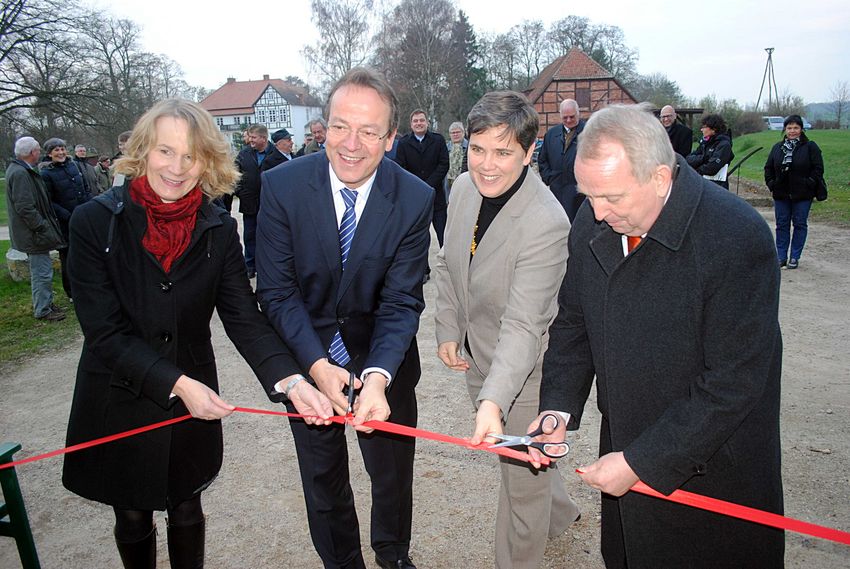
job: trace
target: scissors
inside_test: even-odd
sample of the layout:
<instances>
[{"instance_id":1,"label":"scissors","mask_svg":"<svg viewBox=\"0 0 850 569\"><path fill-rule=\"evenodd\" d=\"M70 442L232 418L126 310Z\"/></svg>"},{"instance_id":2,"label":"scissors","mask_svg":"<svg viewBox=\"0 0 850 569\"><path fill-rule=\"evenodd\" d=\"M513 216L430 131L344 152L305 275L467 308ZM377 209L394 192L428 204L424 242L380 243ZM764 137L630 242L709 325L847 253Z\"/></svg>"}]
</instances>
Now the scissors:
<instances>
[{"instance_id":1,"label":"scissors","mask_svg":"<svg viewBox=\"0 0 850 569\"><path fill-rule=\"evenodd\" d=\"M355 383L355 376L353 372L350 372L349 383L346 387L348 400L347 411L346 415L351 415L353 411L353 406L356 396L356 392L354 387Z\"/></svg>"},{"instance_id":2,"label":"scissors","mask_svg":"<svg viewBox=\"0 0 850 569\"><path fill-rule=\"evenodd\" d=\"M552 443L534 442L534 437L544 434L543 425L548 421L553 430L558 427L562 419L555 415L550 413L543 416L539 425L536 430L523 436L515 436L493 433L487 435L503 441L492 446L490 448L522 446L533 447L537 449L549 458L561 458L567 455L570 449L570 445L566 440L559 443Z\"/></svg>"}]
</instances>

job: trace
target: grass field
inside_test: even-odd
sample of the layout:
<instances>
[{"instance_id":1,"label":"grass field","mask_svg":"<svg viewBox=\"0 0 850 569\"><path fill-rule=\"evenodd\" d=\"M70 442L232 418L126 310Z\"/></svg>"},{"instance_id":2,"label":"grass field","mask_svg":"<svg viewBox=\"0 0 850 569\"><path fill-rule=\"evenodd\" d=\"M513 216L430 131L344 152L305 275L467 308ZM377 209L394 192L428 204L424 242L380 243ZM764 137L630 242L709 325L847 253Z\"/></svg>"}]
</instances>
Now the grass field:
<instances>
[{"instance_id":1,"label":"grass field","mask_svg":"<svg viewBox=\"0 0 850 569\"><path fill-rule=\"evenodd\" d=\"M63 292L59 270L54 271L54 282L55 304L66 310L67 318L60 322L49 322L35 319L33 315L30 281L16 282L12 280L4 258L10 245L8 240L2 240L0 244L0 254L3 261L0 265L0 369L35 354L48 352L65 345L80 335L79 325L72 306Z\"/></svg>"},{"instance_id":2,"label":"grass field","mask_svg":"<svg viewBox=\"0 0 850 569\"><path fill-rule=\"evenodd\" d=\"M814 202L809 219L831 222L850 227L850 130L814 130L807 133L810 139L817 143L823 153L825 168L825 177L829 190L829 199L824 202ZM777 131L764 131L759 133L741 136L734 139L733 147L736 157L736 162L754 148L764 147L741 166L741 177L764 184L764 166L772 146L782 139L782 133Z\"/></svg>"}]
</instances>

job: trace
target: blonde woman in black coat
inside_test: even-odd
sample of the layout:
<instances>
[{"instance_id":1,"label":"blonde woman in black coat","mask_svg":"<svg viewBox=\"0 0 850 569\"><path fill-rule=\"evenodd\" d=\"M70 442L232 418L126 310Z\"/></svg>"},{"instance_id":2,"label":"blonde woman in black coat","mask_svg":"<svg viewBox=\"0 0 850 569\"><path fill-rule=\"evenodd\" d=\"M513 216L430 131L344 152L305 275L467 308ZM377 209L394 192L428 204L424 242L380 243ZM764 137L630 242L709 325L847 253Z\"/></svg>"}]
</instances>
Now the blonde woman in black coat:
<instances>
[{"instance_id":1,"label":"blonde woman in black coat","mask_svg":"<svg viewBox=\"0 0 850 569\"><path fill-rule=\"evenodd\" d=\"M212 312L216 309L227 333L274 401L288 396L300 412L327 418L333 413L329 401L298 375L299 366L260 311L245 272L235 220L211 201L230 192L238 176L228 146L210 115L194 103L173 99L160 102L139 119L116 170L128 180L77 209L71 220L69 267L77 314L85 337L68 428L69 445L192 413L193 419L66 456L62 483L77 495L112 506L116 515L115 537L124 568L154 568L156 564L156 534L152 511L168 510L168 552L172 568L203 567L205 522L200 496L220 471L223 451L221 420L235 408L220 398L210 331ZM323 418L310 421L327 424Z\"/></svg>"},{"instance_id":2,"label":"blonde woman in black coat","mask_svg":"<svg viewBox=\"0 0 850 569\"><path fill-rule=\"evenodd\" d=\"M823 185L824 165L821 151L816 143L808 139L804 131L802 118L798 115L790 115L785 119L783 140L774 145L764 167L765 182L772 194L775 206L776 232L776 244L779 266L797 270L807 236L807 220L813 199L817 196L819 188ZM790 231L793 222L793 237Z\"/></svg>"}]
</instances>

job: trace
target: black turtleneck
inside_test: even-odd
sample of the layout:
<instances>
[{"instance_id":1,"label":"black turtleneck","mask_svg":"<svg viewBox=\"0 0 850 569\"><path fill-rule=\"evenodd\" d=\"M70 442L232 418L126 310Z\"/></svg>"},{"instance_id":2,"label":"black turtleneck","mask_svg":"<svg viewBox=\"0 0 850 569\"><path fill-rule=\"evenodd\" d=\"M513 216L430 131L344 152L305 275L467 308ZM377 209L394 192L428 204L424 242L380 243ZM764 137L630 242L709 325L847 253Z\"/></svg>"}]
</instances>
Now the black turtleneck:
<instances>
[{"instance_id":1,"label":"black turtleneck","mask_svg":"<svg viewBox=\"0 0 850 569\"><path fill-rule=\"evenodd\" d=\"M525 166L515 183L506 191L500 195L495 197L482 197L482 201L474 234L474 239L476 244L480 244L489 226L504 206L518 190L524 181L528 171L528 166Z\"/></svg>"}]
</instances>

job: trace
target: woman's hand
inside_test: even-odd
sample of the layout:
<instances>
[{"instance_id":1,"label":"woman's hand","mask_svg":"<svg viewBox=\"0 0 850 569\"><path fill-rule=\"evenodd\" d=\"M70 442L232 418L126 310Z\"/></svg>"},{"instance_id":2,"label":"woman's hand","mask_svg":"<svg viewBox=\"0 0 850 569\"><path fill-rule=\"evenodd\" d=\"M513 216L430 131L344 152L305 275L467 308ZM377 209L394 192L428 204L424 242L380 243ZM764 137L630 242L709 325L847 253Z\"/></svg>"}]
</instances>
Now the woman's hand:
<instances>
[{"instance_id":1,"label":"woman's hand","mask_svg":"<svg viewBox=\"0 0 850 569\"><path fill-rule=\"evenodd\" d=\"M194 418L209 420L219 419L231 414L235 410L234 406L221 399L214 391L204 384L185 375L181 375L172 389L173 393L181 399Z\"/></svg>"},{"instance_id":2,"label":"woman's hand","mask_svg":"<svg viewBox=\"0 0 850 569\"><path fill-rule=\"evenodd\" d=\"M466 372L469 368L469 364L464 358L460 357L458 343L449 341L450 342L444 342L439 345L437 354L440 360L448 367L454 371Z\"/></svg>"},{"instance_id":3,"label":"woman's hand","mask_svg":"<svg viewBox=\"0 0 850 569\"><path fill-rule=\"evenodd\" d=\"M494 402L489 400L482 400L476 415L475 424L475 430L470 440L470 444L477 445L485 441L494 443L499 441L488 437L489 434L502 434L503 430L500 407Z\"/></svg>"}]
</instances>

